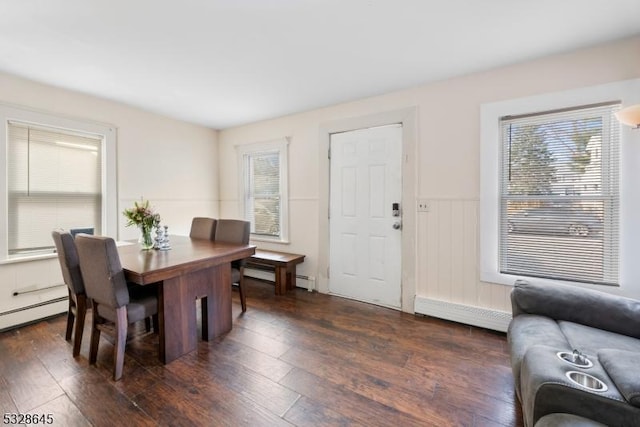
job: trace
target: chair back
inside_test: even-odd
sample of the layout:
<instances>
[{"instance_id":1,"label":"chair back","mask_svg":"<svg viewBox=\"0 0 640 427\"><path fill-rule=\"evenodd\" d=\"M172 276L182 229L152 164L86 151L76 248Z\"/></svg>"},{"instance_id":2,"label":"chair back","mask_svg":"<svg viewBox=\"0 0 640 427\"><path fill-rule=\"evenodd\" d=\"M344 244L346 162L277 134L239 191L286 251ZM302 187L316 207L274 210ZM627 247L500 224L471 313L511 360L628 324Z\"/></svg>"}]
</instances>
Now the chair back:
<instances>
[{"instance_id":1,"label":"chair back","mask_svg":"<svg viewBox=\"0 0 640 427\"><path fill-rule=\"evenodd\" d=\"M215 234L215 241L242 244L248 244L250 237L250 221L231 219L218 219Z\"/></svg>"},{"instance_id":2,"label":"chair back","mask_svg":"<svg viewBox=\"0 0 640 427\"><path fill-rule=\"evenodd\" d=\"M192 221L189 237L196 239L200 239L213 240L215 236L216 226L216 220L212 218L204 217L194 217Z\"/></svg>"},{"instance_id":3,"label":"chair back","mask_svg":"<svg viewBox=\"0 0 640 427\"><path fill-rule=\"evenodd\" d=\"M64 281L73 295L85 294L85 288L80 268L79 260L73 236L68 232L60 229L52 231L52 236L56 249Z\"/></svg>"},{"instance_id":4,"label":"chair back","mask_svg":"<svg viewBox=\"0 0 640 427\"><path fill-rule=\"evenodd\" d=\"M78 234L75 239L82 274L85 285L86 294L91 300L111 308L119 308L129 303L129 293L126 281L115 242L112 238L104 236L94 236L83 234Z\"/></svg>"}]
</instances>

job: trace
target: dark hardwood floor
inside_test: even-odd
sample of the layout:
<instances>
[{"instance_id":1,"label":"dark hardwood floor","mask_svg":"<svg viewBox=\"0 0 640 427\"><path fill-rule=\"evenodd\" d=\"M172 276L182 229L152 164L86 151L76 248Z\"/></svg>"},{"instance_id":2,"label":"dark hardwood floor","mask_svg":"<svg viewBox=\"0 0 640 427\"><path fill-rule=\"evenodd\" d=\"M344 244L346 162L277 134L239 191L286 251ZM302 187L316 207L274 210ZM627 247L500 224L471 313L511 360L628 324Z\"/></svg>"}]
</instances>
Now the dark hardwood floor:
<instances>
[{"instance_id":1,"label":"dark hardwood floor","mask_svg":"<svg viewBox=\"0 0 640 427\"><path fill-rule=\"evenodd\" d=\"M242 316L237 291L233 296L233 331L212 342L200 342L197 350L165 366L158 362L158 337L138 324L130 333L133 337L127 346L123 380L112 382L112 346L102 337L97 366L89 366L87 358L90 330L86 327L80 357L73 359L71 343L64 341L65 315L0 334L0 409L5 413L53 414L56 426L176 425L213 426L330 426L351 425L374 426L522 426L520 405L515 396L504 334L432 318L411 315L367 304L298 289L285 295L276 297L271 283L248 280L248 311Z\"/></svg>"}]
</instances>

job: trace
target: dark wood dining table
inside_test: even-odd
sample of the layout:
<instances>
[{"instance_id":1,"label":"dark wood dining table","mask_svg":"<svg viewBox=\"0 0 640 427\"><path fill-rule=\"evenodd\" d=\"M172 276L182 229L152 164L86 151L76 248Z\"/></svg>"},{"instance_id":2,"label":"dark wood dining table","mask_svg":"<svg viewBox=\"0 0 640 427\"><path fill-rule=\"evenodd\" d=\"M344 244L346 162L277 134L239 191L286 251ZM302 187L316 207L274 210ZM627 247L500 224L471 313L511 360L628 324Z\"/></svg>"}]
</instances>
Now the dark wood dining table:
<instances>
[{"instance_id":1,"label":"dark wood dining table","mask_svg":"<svg viewBox=\"0 0 640 427\"><path fill-rule=\"evenodd\" d=\"M159 312L159 357L162 363L168 363L183 355L197 349L197 323L196 300L201 298L202 314L202 339L207 341L230 331L232 327L231 282L231 262L237 260L249 257L255 253L255 246L219 242L172 235L170 239L171 250L142 250L139 244L126 242L117 248L127 281L142 285L158 284Z\"/></svg>"}]
</instances>

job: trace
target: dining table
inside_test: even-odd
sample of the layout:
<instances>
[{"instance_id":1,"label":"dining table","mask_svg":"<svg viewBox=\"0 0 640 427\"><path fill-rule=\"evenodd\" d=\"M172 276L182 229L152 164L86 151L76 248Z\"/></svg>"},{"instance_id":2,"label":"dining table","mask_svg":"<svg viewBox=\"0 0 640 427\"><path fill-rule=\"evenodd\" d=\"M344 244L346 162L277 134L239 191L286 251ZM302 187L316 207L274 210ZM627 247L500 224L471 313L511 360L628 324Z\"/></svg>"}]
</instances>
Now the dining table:
<instances>
[{"instance_id":1,"label":"dining table","mask_svg":"<svg viewBox=\"0 0 640 427\"><path fill-rule=\"evenodd\" d=\"M201 299L201 335L203 340L208 341L232 330L231 262L249 257L255 253L255 245L237 244L172 235L169 242L171 249L163 250L152 249L144 251L139 243L125 242L118 245L118 251L126 280L142 286L157 286L158 299L159 347L159 358L162 363L166 364L196 349L198 340L196 300Z\"/></svg>"}]
</instances>

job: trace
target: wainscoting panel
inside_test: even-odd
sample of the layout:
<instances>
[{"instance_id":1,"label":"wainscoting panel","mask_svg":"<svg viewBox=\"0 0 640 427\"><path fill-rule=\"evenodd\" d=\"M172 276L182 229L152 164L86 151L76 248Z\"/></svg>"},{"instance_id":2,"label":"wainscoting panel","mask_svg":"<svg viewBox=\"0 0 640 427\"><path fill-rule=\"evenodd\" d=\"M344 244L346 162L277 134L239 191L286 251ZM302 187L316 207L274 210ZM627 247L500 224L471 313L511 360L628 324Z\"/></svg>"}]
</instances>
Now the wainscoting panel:
<instances>
[{"instance_id":1,"label":"wainscoting panel","mask_svg":"<svg viewBox=\"0 0 640 427\"><path fill-rule=\"evenodd\" d=\"M67 288L63 281L59 263L57 257L53 255L49 258L26 262L14 262L0 265L0 331L14 326L57 314L66 311L68 307Z\"/></svg>"},{"instance_id":2,"label":"wainscoting panel","mask_svg":"<svg viewBox=\"0 0 640 427\"><path fill-rule=\"evenodd\" d=\"M498 330L505 330L510 314L509 294L512 287L495 284L479 282L479 199L429 199L429 212L418 212L417 247L417 283L415 307L416 312Z\"/></svg>"}]
</instances>

